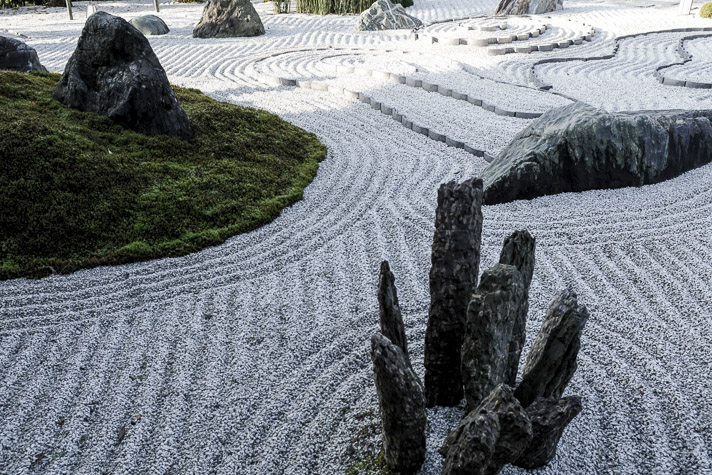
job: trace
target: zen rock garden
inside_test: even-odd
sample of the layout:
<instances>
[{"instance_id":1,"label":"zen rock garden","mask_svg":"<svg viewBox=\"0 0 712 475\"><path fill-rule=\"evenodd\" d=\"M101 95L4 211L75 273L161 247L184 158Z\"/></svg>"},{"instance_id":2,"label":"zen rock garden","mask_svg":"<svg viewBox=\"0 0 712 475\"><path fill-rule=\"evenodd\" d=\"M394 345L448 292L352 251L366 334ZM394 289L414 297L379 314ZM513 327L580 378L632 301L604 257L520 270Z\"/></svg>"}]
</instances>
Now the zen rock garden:
<instances>
[{"instance_id":1,"label":"zen rock garden","mask_svg":"<svg viewBox=\"0 0 712 475\"><path fill-rule=\"evenodd\" d=\"M589 315L572 290L564 289L554 297L524 365L522 378L517 385L517 373L525 340L529 290L535 264L535 239L526 231L517 231L504 241L499 264L484 271L478 281L482 226L483 185L479 178L460 183L450 182L439 188L430 277L431 302L425 342L425 385L412 368L394 277L387 262L382 262L378 290L381 332L373 336L371 354L382 423L384 459L391 471L410 473L417 471L425 457L426 407L458 405L465 398L465 417L443 442L440 454L445 458L442 474L497 474L507 463L529 469L544 466L555 456L557 445L566 427L582 408L580 396L562 396L577 367L576 359L581 345L581 335Z\"/></svg>"}]
</instances>

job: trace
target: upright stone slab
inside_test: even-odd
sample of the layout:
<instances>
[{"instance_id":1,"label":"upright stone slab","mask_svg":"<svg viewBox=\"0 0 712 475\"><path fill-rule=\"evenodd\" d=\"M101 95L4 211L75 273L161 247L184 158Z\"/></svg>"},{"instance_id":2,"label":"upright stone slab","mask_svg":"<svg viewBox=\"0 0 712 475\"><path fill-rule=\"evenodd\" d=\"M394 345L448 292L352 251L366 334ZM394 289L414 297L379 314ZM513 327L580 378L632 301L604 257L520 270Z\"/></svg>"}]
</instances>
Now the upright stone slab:
<instances>
[{"instance_id":1,"label":"upright stone slab","mask_svg":"<svg viewBox=\"0 0 712 475\"><path fill-rule=\"evenodd\" d=\"M519 313L515 321L512 332L512 338L510 343L507 369L504 382L511 386L515 385L521 353L526 337L526 322L528 310L528 295L534 269L535 259L535 240L527 230L515 232L505 240L500 257L500 263L515 266L523 276L524 293Z\"/></svg>"},{"instance_id":2,"label":"upright stone slab","mask_svg":"<svg viewBox=\"0 0 712 475\"><path fill-rule=\"evenodd\" d=\"M53 97L68 107L107 116L121 125L147 135L165 135L188 139L192 138L192 131L187 116L179 104L165 73L145 36L122 18L99 11L87 20L76 48L68 62Z\"/></svg>"},{"instance_id":3,"label":"upright stone slab","mask_svg":"<svg viewBox=\"0 0 712 475\"><path fill-rule=\"evenodd\" d=\"M6 70L24 73L28 73L33 71L44 72L48 72L41 64L35 49L16 39L0 36L0 70Z\"/></svg>"},{"instance_id":4,"label":"upright stone slab","mask_svg":"<svg viewBox=\"0 0 712 475\"><path fill-rule=\"evenodd\" d=\"M265 30L260 18L250 0L208 0L205 6L200 20L193 30L193 37L203 38L249 37L263 35Z\"/></svg>"},{"instance_id":5,"label":"upright stone slab","mask_svg":"<svg viewBox=\"0 0 712 475\"><path fill-rule=\"evenodd\" d=\"M381 263L378 290L378 296L381 333L402 350L407 363L411 367L407 346L407 340L403 321L398 301L394 275L390 270L387 260Z\"/></svg>"},{"instance_id":6,"label":"upright stone slab","mask_svg":"<svg viewBox=\"0 0 712 475\"><path fill-rule=\"evenodd\" d=\"M539 397L549 397L560 398L566 386L572 377L577 367L577 357L580 347L580 338L584 327L589 317L586 307L578 304L576 294L569 288L558 293L550 305L540 331L536 338L526 363L522 381L516 390L515 394L524 407L527 407Z\"/></svg>"},{"instance_id":7,"label":"upright stone slab","mask_svg":"<svg viewBox=\"0 0 712 475\"><path fill-rule=\"evenodd\" d=\"M473 294L467 312L467 319L462 346L461 365L466 401L466 412L480 405L481 401L499 384L504 383L508 368L508 355L514 324L520 313L520 308L524 295L524 283L520 272L513 266L498 264L483 272L479 286Z\"/></svg>"},{"instance_id":8,"label":"upright stone slab","mask_svg":"<svg viewBox=\"0 0 712 475\"><path fill-rule=\"evenodd\" d=\"M377 334L371 338L371 354L382 422L382 431L385 462L391 470L401 472L414 472L421 466L425 458L426 443L425 430L427 420L422 386L418 377L406 361L402 350L383 335Z\"/></svg>"},{"instance_id":9,"label":"upright stone slab","mask_svg":"<svg viewBox=\"0 0 712 475\"><path fill-rule=\"evenodd\" d=\"M511 388L506 385L498 385L482 402L480 406L466 415L457 428L448 435L440 451L445 458L442 475L493 475L498 473L504 465L518 459L522 453L530 443L533 435L531 422L528 415L514 396Z\"/></svg>"},{"instance_id":10,"label":"upright stone slab","mask_svg":"<svg viewBox=\"0 0 712 475\"><path fill-rule=\"evenodd\" d=\"M463 395L463 389L460 371L460 354L469 298L476 287L479 268L482 224L482 181L477 177L461 183L451 182L441 186L438 192L438 201L432 250L432 264L430 272L430 290L431 300L425 342L425 389L427 406L453 406L459 403Z\"/></svg>"},{"instance_id":11,"label":"upright stone slab","mask_svg":"<svg viewBox=\"0 0 712 475\"><path fill-rule=\"evenodd\" d=\"M526 410L532 424L533 434L532 440L522 454L512 464L523 468L530 469L541 467L550 462L555 456L558 443L566 427L580 412L582 408L580 396L573 396L562 399L550 398L537 398Z\"/></svg>"}]
</instances>

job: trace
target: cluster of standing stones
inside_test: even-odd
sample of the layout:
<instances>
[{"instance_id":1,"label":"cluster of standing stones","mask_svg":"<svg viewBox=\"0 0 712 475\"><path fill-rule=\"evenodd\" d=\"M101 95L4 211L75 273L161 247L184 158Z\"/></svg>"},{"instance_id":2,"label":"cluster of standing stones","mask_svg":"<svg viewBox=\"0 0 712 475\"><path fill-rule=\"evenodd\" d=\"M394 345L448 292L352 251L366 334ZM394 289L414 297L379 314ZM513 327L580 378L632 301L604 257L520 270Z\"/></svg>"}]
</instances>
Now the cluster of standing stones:
<instances>
[{"instance_id":1,"label":"cluster of standing stones","mask_svg":"<svg viewBox=\"0 0 712 475\"><path fill-rule=\"evenodd\" d=\"M465 415L460 424L448 435L441 448L444 474L497 474L507 463L526 468L542 467L551 460L565 428L582 409L579 396L561 397L575 370L581 335L588 316L588 309L578 303L576 294L568 289L559 292L552 301L524 366L522 380L516 386L516 376L525 339L529 289L534 271L535 239L526 231L517 231L505 240L498 264L484 271L478 285L482 220L483 185L481 179L474 178L463 183L449 182L439 188L430 277L431 302L425 341L425 381L423 385L412 367L393 274L387 262L382 262L378 288L380 332L372 337L371 355L382 423L384 459L390 470L408 473L417 471L425 459L426 406L456 406L465 398Z\"/></svg>"}]
</instances>

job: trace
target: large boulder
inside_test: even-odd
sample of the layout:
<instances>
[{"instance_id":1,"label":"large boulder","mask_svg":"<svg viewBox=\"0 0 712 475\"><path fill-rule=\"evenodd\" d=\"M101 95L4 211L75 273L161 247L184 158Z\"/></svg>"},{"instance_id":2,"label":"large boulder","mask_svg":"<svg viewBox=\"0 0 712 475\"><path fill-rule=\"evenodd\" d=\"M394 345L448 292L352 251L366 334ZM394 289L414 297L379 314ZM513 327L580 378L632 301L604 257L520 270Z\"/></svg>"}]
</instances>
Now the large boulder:
<instances>
[{"instance_id":1,"label":"large boulder","mask_svg":"<svg viewBox=\"0 0 712 475\"><path fill-rule=\"evenodd\" d=\"M524 282L521 274L514 266L498 264L483 272L479 286L472 295L467 312L467 318L461 352L461 368L466 400L466 412L474 409L498 385L505 382L508 371L508 355L514 324L520 314L520 310L524 297Z\"/></svg>"},{"instance_id":2,"label":"large boulder","mask_svg":"<svg viewBox=\"0 0 712 475\"><path fill-rule=\"evenodd\" d=\"M426 445L425 430L427 419L422 385L416 374L406 361L402 350L383 335L377 334L371 338L371 354L382 422L382 433L384 448L384 460L391 470L399 472L414 472L421 466L425 458Z\"/></svg>"},{"instance_id":3,"label":"large boulder","mask_svg":"<svg viewBox=\"0 0 712 475\"><path fill-rule=\"evenodd\" d=\"M496 10L495 15L517 15L542 14L554 11L563 7L563 0L501 0Z\"/></svg>"},{"instance_id":4,"label":"large boulder","mask_svg":"<svg viewBox=\"0 0 712 475\"><path fill-rule=\"evenodd\" d=\"M200 20L193 30L193 37L203 38L249 37L263 35L265 30L260 18L250 0L208 0L205 6Z\"/></svg>"},{"instance_id":5,"label":"large boulder","mask_svg":"<svg viewBox=\"0 0 712 475\"><path fill-rule=\"evenodd\" d=\"M377 0L366 10L362 12L355 26L355 31L372 31L402 29L416 29L422 27L423 23L419 19L408 14L403 6L399 4L393 3L389 0Z\"/></svg>"},{"instance_id":6,"label":"large boulder","mask_svg":"<svg viewBox=\"0 0 712 475\"><path fill-rule=\"evenodd\" d=\"M671 178L712 161L712 111L681 112L676 114L653 113L613 114L582 103L574 103L548 111L534 121L513 140L482 173L485 204L495 204L565 192L573 192L597 189L608 189L657 183Z\"/></svg>"},{"instance_id":7,"label":"large boulder","mask_svg":"<svg viewBox=\"0 0 712 475\"><path fill-rule=\"evenodd\" d=\"M460 370L460 355L469 299L477 285L479 267L482 223L482 182L478 177L461 183L453 182L441 185L439 189L431 260L430 281L431 300L427 325L424 354L426 402L429 408L435 405L456 406L463 398L463 388Z\"/></svg>"},{"instance_id":8,"label":"large boulder","mask_svg":"<svg viewBox=\"0 0 712 475\"><path fill-rule=\"evenodd\" d=\"M504 380L507 385L514 386L516 379L521 353L526 337L526 322L528 310L528 299L529 289L533 275L535 260L535 240L527 230L515 231L511 236L505 239L500 256L500 264L512 265L516 267L522 275L524 287L523 298L512 331L512 336L509 347L507 369Z\"/></svg>"},{"instance_id":9,"label":"large boulder","mask_svg":"<svg viewBox=\"0 0 712 475\"><path fill-rule=\"evenodd\" d=\"M516 396L525 408L540 397L550 397L559 398L572 377L577 367L577 357L580 347L580 338L584 327L589 317L589 313L585 306L578 304L576 293L568 288L558 293L549 306L545 319L531 349L524 368L522 381L515 391Z\"/></svg>"},{"instance_id":10,"label":"large boulder","mask_svg":"<svg viewBox=\"0 0 712 475\"><path fill-rule=\"evenodd\" d=\"M21 41L11 38L0 36L0 70L7 70L24 73L35 71L43 72L47 72L46 68L41 65L36 50Z\"/></svg>"},{"instance_id":11,"label":"large boulder","mask_svg":"<svg viewBox=\"0 0 712 475\"><path fill-rule=\"evenodd\" d=\"M150 14L133 18L130 23L142 33L147 36L152 35L163 35L169 33L169 28L161 18L155 15L150 15Z\"/></svg>"},{"instance_id":12,"label":"large boulder","mask_svg":"<svg viewBox=\"0 0 712 475\"><path fill-rule=\"evenodd\" d=\"M187 116L179 104L165 73L145 36L123 19L101 11L93 15L87 20L76 48L65 68L59 83L52 96L69 107L107 116L125 127L147 135L165 135L188 139L192 138L192 132Z\"/></svg>"},{"instance_id":13,"label":"large boulder","mask_svg":"<svg viewBox=\"0 0 712 475\"><path fill-rule=\"evenodd\" d=\"M386 337L403 351L404 357L409 366L411 365L407 347L407 340L403 321L398 300L394 276L387 261L382 261L381 266L377 295L379 304L379 316L381 333Z\"/></svg>"},{"instance_id":14,"label":"large boulder","mask_svg":"<svg viewBox=\"0 0 712 475\"><path fill-rule=\"evenodd\" d=\"M448 435L439 452L446 458L441 473L445 475L493 475L498 473L505 464L513 462L518 459L531 442L533 435L532 425L528 415L514 396L511 388L506 385L499 385L483 400L480 406L466 415L457 428Z\"/></svg>"}]
</instances>

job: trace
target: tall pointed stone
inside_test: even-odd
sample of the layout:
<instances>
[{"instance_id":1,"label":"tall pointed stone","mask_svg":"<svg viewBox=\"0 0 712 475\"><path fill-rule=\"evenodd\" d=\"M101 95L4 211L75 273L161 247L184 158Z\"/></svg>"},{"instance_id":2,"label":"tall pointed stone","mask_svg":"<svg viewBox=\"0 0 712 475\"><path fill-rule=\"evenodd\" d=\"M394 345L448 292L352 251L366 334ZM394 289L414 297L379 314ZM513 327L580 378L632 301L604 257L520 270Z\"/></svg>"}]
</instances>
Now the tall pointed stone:
<instances>
[{"instance_id":1,"label":"tall pointed stone","mask_svg":"<svg viewBox=\"0 0 712 475\"><path fill-rule=\"evenodd\" d=\"M576 294L569 288L558 293L550 305L540 331L536 338L524 368L523 378L516 390L515 394L525 408L540 397L549 397L560 398L566 386L572 377L577 367L576 359L580 348L580 338L584 327L589 317L586 307L578 304Z\"/></svg>"},{"instance_id":2,"label":"tall pointed stone","mask_svg":"<svg viewBox=\"0 0 712 475\"><path fill-rule=\"evenodd\" d=\"M402 350L383 335L377 334L371 338L371 354L382 422L382 432L384 448L384 458L387 465L392 471L411 473L417 471L424 461L426 448L425 429L427 419L422 384L413 370L406 361Z\"/></svg>"},{"instance_id":3,"label":"tall pointed stone","mask_svg":"<svg viewBox=\"0 0 712 475\"><path fill-rule=\"evenodd\" d=\"M504 383L508 368L508 354L514 325L519 315L524 292L524 283L521 274L514 266L498 264L483 272L479 286L472 296L467 313L467 319L461 353L461 368L466 400L466 412L480 405L481 401L499 384Z\"/></svg>"},{"instance_id":4,"label":"tall pointed stone","mask_svg":"<svg viewBox=\"0 0 712 475\"><path fill-rule=\"evenodd\" d=\"M524 294L519 313L514 323L508 354L507 370L504 381L511 386L515 385L521 353L526 337L526 322L529 304L528 299L529 290L533 275L535 260L535 239L525 230L515 232L505 240L500 257L500 263L515 266L522 275L524 284Z\"/></svg>"},{"instance_id":5,"label":"tall pointed stone","mask_svg":"<svg viewBox=\"0 0 712 475\"><path fill-rule=\"evenodd\" d=\"M477 177L462 183L450 182L441 186L438 192L438 201L432 250L432 264L430 272L430 290L431 300L425 342L425 385L426 403L429 408L435 405L453 406L459 403L463 395L463 390L460 372L460 352L469 299L476 286L479 267L482 224L482 181Z\"/></svg>"},{"instance_id":6,"label":"tall pointed stone","mask_svg":"<svg viewBox=\"0 0 712 475\"><path fill-rule=\"evenodd\" d=\"M410 360L407 347L407 340L403 321L398 301L397 293L394 276L389 267L388 261L383 261L381 264L378 289L378 295L380 322L381 333L402 350L408 366L412 366Z\"/></svg>"}]
</instances>

